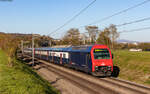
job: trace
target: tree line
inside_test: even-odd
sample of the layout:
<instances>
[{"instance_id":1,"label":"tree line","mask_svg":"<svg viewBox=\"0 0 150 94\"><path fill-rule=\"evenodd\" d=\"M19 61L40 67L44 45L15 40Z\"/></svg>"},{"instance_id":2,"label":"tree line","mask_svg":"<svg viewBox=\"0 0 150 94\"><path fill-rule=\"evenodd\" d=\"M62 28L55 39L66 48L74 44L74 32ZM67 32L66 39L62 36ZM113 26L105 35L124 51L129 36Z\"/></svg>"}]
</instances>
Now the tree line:
<instances>
[{"instance_id":1,"label":"tree line","mask_svg":"<svg viewBox=\"0 0 150 94\"><path fill-rule=\"evenodd\" d=\"M78 28L73 28L69 29L66 33L62 38L60 41L54 41L55 45L85 45L98 44L102 44L106 45L111 49L117 50L120 49L122 50L127 49L133 49L131 48L138 49L142 49L144 51L150 51L150 43L146 43L142 42L136 44L132 43L118 43L117 41L120 36L120 34L117 30L116 26L113 24L110 25L102 30L98 29L100 28L96 26L87 26L86 25L85 30L88 32L82 33L81 34Z\"/></svg>"},{"instance_id":2,"label":"tree line","mask_svg":"<svg viewBox=\"0 0 150 94\"><path fill-rule=\"evenodd\" d=\"M20 39L17 38L9 34L1 33L0 34L0 49L4 51L5 51L5 52L8 57L8 63L7 61L8 65L8 66L12 67L14 63L13 62L13 57L14 59L16 52L16 48L17 50Z\"/></svg>"},{"instance_id":3,"label":"tree line","mask_svg":"<svg viewBox=\"0 0 150 94\"><path fill-rule=\"evenodd\" d=\"M117 40L119 37L120 36L115 25L112 24L102 30L98 27L96 26L86 26L85 28L86 32L85 33L81 33L78 28L72 28L68 30L62 38L57 40L52 38L53 37L42 35L44 36L42 36L38 34L16 34L12 33L13 34L0 33L0 48L6 51L7 52L9 57L13 57L16 50L16 49L21 48L21 40L24 41L23 44L24 48L31 48L32 46L32 37L35 35L37 36L34 38L35 46L36 48L41 47L48 47L58 45L87 45L98 44L102 44L106 45L111 49L126 49L135 48L140 49L138 48L145 50L149 50L150 48L150 43L140 43L136 45L131 43L125 43L127 44L121 43L117 43Z\"/></svg>"},{"instance_id":4,"label":"tree line","mask_svg":"<svg viewBox=\"0 0 150 94\"><path fill-rule=\"evenodd\" d=\"M99 44L103 44L108 46L113 49L115 48L117 38L119 37L119 32L118 34L117 29L115 25L111 24L108 28L107 26L104 30L98 30L100 29L96 26L86 26L85 29L87 32L85 33L80 33L79 29L75 28L73 28L69 29L60 41L55 44L60 45L84 45Z\"/></svg>"}]
</instances>

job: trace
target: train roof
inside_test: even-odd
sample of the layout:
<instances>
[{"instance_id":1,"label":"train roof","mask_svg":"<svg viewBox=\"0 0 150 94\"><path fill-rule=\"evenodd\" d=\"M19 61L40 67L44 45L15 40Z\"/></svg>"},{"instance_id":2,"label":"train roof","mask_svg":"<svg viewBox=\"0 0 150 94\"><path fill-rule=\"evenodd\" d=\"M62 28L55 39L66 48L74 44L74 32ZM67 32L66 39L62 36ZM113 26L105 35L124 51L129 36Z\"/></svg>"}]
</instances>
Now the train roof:
<instances>
[{"instance_id":1,"label":"train roof","mask_svg":"<svg viewBox=\"0 0 150 94\"><path fill-rule=\"evenodd\" d=\"M93 46L105 46L103 45L83 45L79 46L75 46L63 47L58 48L60 47L54 47L40 48L35 48L35 50L46 51L56 51L69 52L90 52Z\"/></svg>"}]
</instances>

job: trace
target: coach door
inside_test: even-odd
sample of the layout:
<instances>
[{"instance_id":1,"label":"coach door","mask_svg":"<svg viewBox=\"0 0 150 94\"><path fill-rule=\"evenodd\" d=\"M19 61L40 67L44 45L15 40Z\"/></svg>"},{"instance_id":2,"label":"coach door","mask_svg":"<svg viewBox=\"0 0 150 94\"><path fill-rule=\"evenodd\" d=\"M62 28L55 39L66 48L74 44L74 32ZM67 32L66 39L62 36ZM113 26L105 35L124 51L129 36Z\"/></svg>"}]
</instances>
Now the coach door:
<instances>
[{"instance_id":1,"label":"coach door","mask_svg":"<svg viewBox=\"0 0 150 94\"><path fill-rule=\"evenodd\" d=\"M85 67L87 72L90 70L88 69L90 64L89 65L90 61L90 54L88 52L86 55L86 67Z\"/></svg>"},{"instance_id":2,"label":"coach door","mask_svg":"<svg viewBox=\"0 0 150 94\"><path fill-rule=\"evenodd\" d=\"M62 64L62 53L60 53L60 64Z\"/></svg>"},{"instance_id":3,"label":"coach door","mask_svg":"<svg viewBox=\"0 0 150 94\"><path fill-rule=\"evenodd\" d=\"M88 70L88 54L86 54L86 65L85 68L87 72Z\"/></svg>"},{"instance_id":4,"label":"coach door","mask_svg":"<svg viewBox=\"0 0 150 94\"><path fill-rule=\"evenodd\" d=\"M52 62L54 62L54 53L52 53Z\"/></svg>"}]
</instances>

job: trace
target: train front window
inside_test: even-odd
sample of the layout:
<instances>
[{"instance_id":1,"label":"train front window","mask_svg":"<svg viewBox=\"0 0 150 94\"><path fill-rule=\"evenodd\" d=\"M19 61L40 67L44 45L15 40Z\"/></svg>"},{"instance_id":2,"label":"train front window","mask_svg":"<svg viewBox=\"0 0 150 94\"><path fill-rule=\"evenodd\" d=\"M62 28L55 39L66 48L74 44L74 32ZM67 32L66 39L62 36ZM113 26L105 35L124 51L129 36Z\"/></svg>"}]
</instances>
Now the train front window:
<instances>
[{"instance_id":1,"label":"train front window","mask_svg":"<svg viewBox=\"0 0 150 94\"><path fill-rule=\"evenodd\" d=\"M94 52L94 59L110 59L110 55L108 49L94 49L93 54Z\"/></svg>"}]
</instances>

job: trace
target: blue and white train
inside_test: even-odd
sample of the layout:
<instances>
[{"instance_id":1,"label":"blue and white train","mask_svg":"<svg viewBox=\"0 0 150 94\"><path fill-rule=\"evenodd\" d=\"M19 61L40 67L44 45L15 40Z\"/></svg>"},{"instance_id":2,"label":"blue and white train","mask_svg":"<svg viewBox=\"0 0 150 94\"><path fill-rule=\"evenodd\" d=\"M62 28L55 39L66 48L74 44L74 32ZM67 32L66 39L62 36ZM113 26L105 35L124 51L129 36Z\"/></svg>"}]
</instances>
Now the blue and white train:
<instances>
[{"instance_id":1,"label":"blue and white train","mask_svg":"<svg viewBox=\"0 0 150 94\"><path fill-rule=\"evenodd\" d=\"M85 46L78 46L64 47L60 47L42 48L35 48L34 53L35 57L37 58L51 62L65 66L71 67L77 69L77 70L81 70L85 72L90 73L95 76L111 76L111 74L113 71L113 63L112 59L113 57L110 50L107 46L103 45L92 45L88 46L84 45ZM24 53L30 55L32 55L32 49L30 48L26 48L28 49L24 49Z\"/></svg>"}]
</instances>

